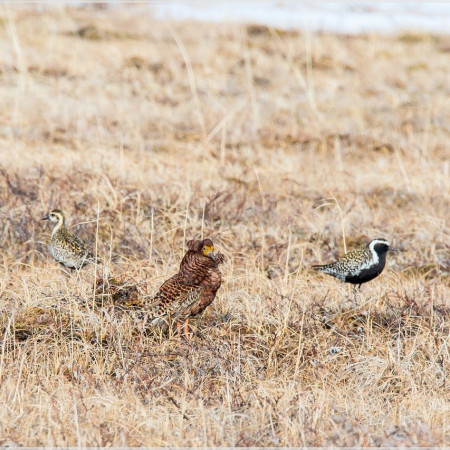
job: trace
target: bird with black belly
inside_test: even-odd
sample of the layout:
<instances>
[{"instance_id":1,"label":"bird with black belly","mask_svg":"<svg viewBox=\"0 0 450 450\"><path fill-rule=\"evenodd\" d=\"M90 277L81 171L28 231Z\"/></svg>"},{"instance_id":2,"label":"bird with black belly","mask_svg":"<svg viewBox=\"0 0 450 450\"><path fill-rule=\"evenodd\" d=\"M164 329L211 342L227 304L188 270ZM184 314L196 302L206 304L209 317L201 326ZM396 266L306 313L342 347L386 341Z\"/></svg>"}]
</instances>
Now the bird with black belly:
<instances>
[{"instance_id":1,"label":"bird with black belly","mask_svg":"<svg viewBox=\"0 0 450 450\"><path fill-rule=\"evenodd\" d=\"M377 277L384 269L386 262L386 256L388 251L397 251L397 249L393 248L387 240L380 238L372 240L370 243L348 252L335 262L324 265L315 265L311 267L315 270L330 275L337 278L341 281L356 285L360 288L362 284L367 282Z\"/></svg>"}]
</instances>

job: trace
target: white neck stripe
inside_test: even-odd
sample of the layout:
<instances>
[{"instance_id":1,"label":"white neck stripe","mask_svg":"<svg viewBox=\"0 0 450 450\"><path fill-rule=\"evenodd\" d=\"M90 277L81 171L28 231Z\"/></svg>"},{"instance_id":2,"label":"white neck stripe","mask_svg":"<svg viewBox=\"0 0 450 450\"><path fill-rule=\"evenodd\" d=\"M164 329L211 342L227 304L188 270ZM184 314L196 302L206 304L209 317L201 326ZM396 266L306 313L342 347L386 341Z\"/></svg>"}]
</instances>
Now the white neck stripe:
<instances>
[{"instance_id":1,"label":"white neck stripe","mask_svg":"<svg viewBox=\"0 0 450 450\"><path fill-rule=\"evenodd\" d=\"M370 251L371 251L374 262L377 263L379 262L379 257L377 253L374 248L376 244L384 244L390 246L389 242L383 239L375 239L370 242L369 247Z\"/></svg>"}]
</instances>

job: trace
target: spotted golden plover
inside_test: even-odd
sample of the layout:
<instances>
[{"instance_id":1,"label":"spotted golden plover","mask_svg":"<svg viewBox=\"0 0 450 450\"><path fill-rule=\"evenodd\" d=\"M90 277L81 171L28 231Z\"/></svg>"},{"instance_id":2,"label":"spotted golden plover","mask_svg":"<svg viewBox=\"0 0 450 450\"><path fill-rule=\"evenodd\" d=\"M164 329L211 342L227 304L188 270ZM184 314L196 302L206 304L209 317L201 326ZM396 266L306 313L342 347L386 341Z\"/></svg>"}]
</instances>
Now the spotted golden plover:
<instances>
[{"instance_id":1,"label":"spotted golden plover","mask_svg":"<svg viewBox=\"0 0 450 450\"><path fill-rule=\"evenodd\" d=\"M392 248L389 242L384 239L378 238L373 240L368 244L360 247L343 255L340 259L330 264L324 265L315 265L311 267L320 272L336 277L341 281L361 286L362 284L371 280L381 274L385 266L386 260L386 255L389 250L393 251L397 251L397 249Z\"/></svg>"},{"instance_id":2,"label":"spotted golden plover","mask_svg":"<svg viewBox=\"0 0 450 450\"><path fill-rule=\"evenodd\" d=\"M221 253L214 254L213 242L209 239L203 240L192 240L187 243L188 250L181 262L179 272L164 282L157 293L146 308L147 316L152 324L159 324L168 323L173 320L177 320L178 331L180 331L180 321L185 321L185 333L188 337L188 322L189 318L199 315L212 303L221 284L221 273L218 268L219 264L223 262L224 257Z\"/></svg>"},{"instance_id":3,"label":"spotted golden plover","mask_svg":"<svg viewBox=\"0 0 450 450\"><path fill-rule=\"evenodd\" d=\"M66 228L65 223L65 217L63 212L58 209L54 209L46 216L41 220L49 220L55 223L52 233L49 248L51 255L60 263L70 269L79 269L95 261L95 257L87 248L83 242Z\"/></svg>"}]
</instances>

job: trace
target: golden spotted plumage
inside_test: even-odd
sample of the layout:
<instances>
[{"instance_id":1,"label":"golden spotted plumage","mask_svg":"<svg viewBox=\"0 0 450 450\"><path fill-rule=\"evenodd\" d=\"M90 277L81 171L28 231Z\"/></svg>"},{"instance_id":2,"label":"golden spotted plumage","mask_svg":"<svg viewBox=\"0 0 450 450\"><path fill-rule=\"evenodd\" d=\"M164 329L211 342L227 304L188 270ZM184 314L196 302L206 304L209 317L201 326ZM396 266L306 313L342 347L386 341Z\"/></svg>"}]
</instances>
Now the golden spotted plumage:
<instances>
[{"instance_id":1,"label":"golden spotted plumage","mask_svg":"<svg viewBox=\"0 0 450 450\"><path fill-rule=\"evenodd\" d=\"M49 220L55 223L52 233L49 248L50 252L56 261L71 269L79 269L95 261L95 257L81 240L67 229L65 225L65 216L61 210L55 209L50 212L43 220Z\"/></svg>"},{"instance_id":2,"label":"golden spotted plumage","mask_svg":"<svg viewBox=\"0 0 450 450\"><path fill-rule=\"evenodd\" d=\"M389 250L396 251L385 239L379 238L373 240L368 244L348 252L339 259L331 264L321 265L316 265L312 266L315 270L335 277L342 281L359 285L371 280L379 275L383 271L386 261L386 255Z\"/></svg>"}]
</instances>

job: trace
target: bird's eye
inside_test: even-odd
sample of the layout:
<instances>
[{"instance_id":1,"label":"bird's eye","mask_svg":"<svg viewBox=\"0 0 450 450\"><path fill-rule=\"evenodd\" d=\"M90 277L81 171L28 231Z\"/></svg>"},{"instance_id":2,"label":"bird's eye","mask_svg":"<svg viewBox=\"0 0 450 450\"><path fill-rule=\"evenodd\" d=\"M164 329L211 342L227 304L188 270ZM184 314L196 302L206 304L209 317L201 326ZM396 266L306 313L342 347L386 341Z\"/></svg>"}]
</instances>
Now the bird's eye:
<instances>
[{"instance_id":1,"label":"bird's eye","mask_svg":"<svg viewBox=\"0 0 450 450\"><path fill-rule=\"evenodd\" d=\"M202 249L203 253L204 252L206 251L206 247L205 245Z\"/></svg>"}]
</instances>

